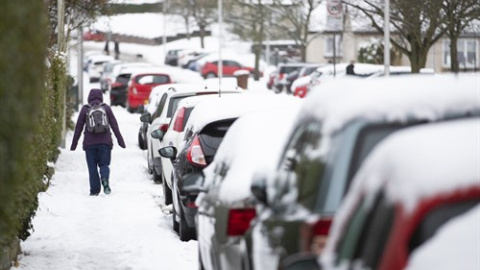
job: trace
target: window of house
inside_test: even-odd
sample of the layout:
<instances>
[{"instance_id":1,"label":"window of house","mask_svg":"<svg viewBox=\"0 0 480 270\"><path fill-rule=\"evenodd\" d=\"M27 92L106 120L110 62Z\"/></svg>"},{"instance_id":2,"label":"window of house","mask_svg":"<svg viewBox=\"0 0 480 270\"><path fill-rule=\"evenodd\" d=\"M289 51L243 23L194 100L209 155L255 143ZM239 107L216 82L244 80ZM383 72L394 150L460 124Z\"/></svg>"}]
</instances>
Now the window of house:
<instances>
[{"instance_id":1,"label":"window of house","mask_svg":"<svg viewBox=\"0 0 480 270\"><path fill-rule=\"evenodd\" d=\"M478 55L478 42L474 39L459 39L457 42L458 54L459 68L474 68L479 66ZM445 67L450 67L451 62L450 55L450 40L445 39L443 43L443 63Z\"/></svg>"},{"instance_id":2,"label":"window of house","mask_svg":"<svg viewBox=\"0 0 480 270\"><path fill-rule=\"evenodd\" d=\"M325 40L326 44L325 45L325 51L324 55L327 57L333 57L334 53L334 46L333 42L334 38L334 35L328 35ZM335 55L338 56L342 56L342 40L341 35L335 35L335 41L336 39L335 46Z\"/></svg>"}]
</instances>

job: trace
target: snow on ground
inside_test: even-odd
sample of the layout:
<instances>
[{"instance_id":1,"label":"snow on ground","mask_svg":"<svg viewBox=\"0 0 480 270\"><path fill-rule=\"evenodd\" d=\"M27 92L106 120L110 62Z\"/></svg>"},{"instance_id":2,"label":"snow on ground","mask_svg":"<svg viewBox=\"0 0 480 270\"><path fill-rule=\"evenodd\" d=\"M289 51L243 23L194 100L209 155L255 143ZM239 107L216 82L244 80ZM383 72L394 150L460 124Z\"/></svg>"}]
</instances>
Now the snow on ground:
<instances>
[{"instance_id":1,"label":"snow on ground","mask_svg":"<svg viewBox=\"0 0 480 270\"><path fill-rule=\"evenodd\" d=\"M123 149L118 146L114 137L114 148L112 152L111 175L112 195L101 194L97 197L89 196L88 174L84 152L79 146L76 151L61 148L61 154L55 166L55 173L48 191L39 195L39 208L33 222L34 230L31 236L21 244L23 252L19 259L20 266L12 269L89 269L197 269L197 241L181 242L173 230L169 208L161 205L163 193L161 186L154 183L146 168L146 152L140 150L137 144L137 138L139 123L139 115L129 113L121 107L112 107L113 111L117 118L122 133L126 142L127 148ZM73 134L71 130L67 135L67 147L69 148Z\"/></svg>"}]
</instances>

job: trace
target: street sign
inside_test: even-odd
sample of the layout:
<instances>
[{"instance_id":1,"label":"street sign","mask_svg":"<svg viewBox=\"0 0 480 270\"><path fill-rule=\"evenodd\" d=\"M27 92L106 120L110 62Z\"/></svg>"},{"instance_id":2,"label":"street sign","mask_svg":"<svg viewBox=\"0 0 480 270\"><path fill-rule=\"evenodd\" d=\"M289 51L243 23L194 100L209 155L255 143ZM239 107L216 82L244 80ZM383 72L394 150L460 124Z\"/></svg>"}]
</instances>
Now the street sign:
<instances>
[{"instance_id":1,"label":"street sign","mask_svg":"<svg viewBox=\"0 0 480 270\"><path fill-rule=\"evenodd\" d=\"M330 31L343 31L343 6L340 0L327 0L326 9L327 7L327 30Z\"/></svg>"}]
</instances>

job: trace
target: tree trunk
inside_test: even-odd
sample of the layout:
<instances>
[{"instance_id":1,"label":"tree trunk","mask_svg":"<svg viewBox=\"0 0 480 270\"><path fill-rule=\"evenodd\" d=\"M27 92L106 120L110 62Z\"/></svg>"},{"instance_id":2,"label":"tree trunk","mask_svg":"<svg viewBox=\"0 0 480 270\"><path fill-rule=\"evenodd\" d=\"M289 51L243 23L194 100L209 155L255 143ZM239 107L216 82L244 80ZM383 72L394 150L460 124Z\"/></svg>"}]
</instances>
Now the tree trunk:
<instances>
[{"instance_id":1,"label":"tree trunk","mask_svg":"<svg viewBox=\"0 0 480 270\"><path fill-rule=\"evenodd\" d=\"M206 26L202 25L200 27L199 25L200 40L201 44L201 48L204 49L205 47L204 43L205 31Z\"/></svg>"},{"instance_id":2,"label":"tree trunk","mask_svg":"<svg viewBox=\"0 0 480 270\"><path fill-rule=\"evenodd\" d=\"M454 35L450 35L450 55L451 61L450 65L451 69L451 72L458 73L459 71L458 52L458 45L457 47L458 36Z\"/></svg>"},{"instance_id":3,"label":"tree trunk","mask_svg":"<svg viewBox=\"0 0 480 270\"><path fill-rule=\"evenodd\" d=\"M300 44L300 45L301 61L304 62L306 62L306 50L307 48L305 44Z\"/></svg>"},{"instance_id":4,"label":"tree trunk","mask_svg":"<svg viewBox=\"0 0 480 270\"><path fill-rule=\"evenodd\" d=\"M419 45L414 43L412 44L411 53L409 56L409 59L411 63L411 73L419 73L421 69L425 67L429 48L418 46Z\"/></svg>"},{"instance_id":5,"label":"tree trunk","mask_svg":"<svg viewBox=\"0 0 480 270\"><path fill-rule=\"evenodd\" d=\"M259 80L260 76L259 67L260 59L262 48L262 42L260 42L255 45L257 46L254 46L255 50L254 49L255 58L254 75L254 80L257 81Z\"/></svg>"}]
</instances>

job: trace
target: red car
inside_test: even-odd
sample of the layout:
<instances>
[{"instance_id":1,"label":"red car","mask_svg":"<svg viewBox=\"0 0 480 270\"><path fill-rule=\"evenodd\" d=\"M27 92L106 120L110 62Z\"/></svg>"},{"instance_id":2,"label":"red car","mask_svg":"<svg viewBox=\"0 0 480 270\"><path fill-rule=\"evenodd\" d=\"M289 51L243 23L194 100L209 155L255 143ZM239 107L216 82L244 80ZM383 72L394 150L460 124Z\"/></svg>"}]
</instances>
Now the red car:
<instances>
[{"instance_id":1,"label":"red car","mask_svg":"<svg viewBox=\"0 0 480 270\"><path fill-rule=\"evenodd\" d=\"M88 41L105 41L105 37L103 33L102 32L94 31L88 31L83 34L83 40Z\"/></svg>"},{"instance_id":2,"label":"red car","mask_svg":"<svg viewBox=\"0 0 480 270\"><path fill-rule=\"evenodd\" d=\"M246 67L235 61L231 60L222 60L222 72L223 76L233 76L235 71L240 70L247 70L253 73L254 69L250 67ZM218 76L218 61L213 61L209 62L206 62L201 69L201 75L205 78L213 78ZM263 76L262 72L259 76Z\"/></svg>"},{"instance_id":3,"label":"red car","mask_svg":"<svg viewBox=\"0 0 480 270\"><path fill-rule=\"evenodd\" d=\"M165 73L149 72L150 73L139 73L132 76L129 83L127 91L127 102L126 107L129 112L133 112L137 110L140 106L146 104L148 101L150 93L154 87L159 85L173 83L173 82L169 75Z\"/></svg>"}]
</instances>

